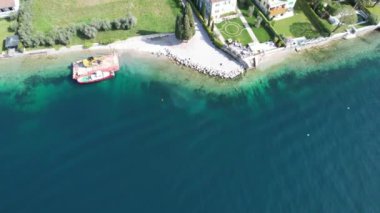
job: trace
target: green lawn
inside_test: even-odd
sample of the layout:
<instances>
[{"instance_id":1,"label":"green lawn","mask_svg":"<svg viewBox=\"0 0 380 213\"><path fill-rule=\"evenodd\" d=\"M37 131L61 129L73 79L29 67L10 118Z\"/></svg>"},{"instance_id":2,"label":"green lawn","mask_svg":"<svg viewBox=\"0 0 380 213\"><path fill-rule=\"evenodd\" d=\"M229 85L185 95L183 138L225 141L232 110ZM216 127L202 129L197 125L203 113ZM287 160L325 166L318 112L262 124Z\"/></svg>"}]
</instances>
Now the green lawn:
<instances>
[{"instance_id":1,"label":"green lawn","mask_svg":"<svg viewBox=\"0 0 380 213\"><path fill-rule=\"evenodd\" d=\"M260 43L267 42L272 40L270 35L264 27L260 26L259 28L252 27L252 29L257 39L258 39Z\"/></svg>"},{"instance_id":2,"label":"green lawn","mask_svg":"<svg viewBox=\"0 0 380 213\"><path fill-rule=\"evenodd\" d=\"M230 39L237 41L245 45L252 42L252 40L250 36L244 27L243 23L241 22L240 18L237 18L222 22L216 25L221 32L225 40Z\"/></svg>"},{"instance_id":3,"label":"green lawn","mask_svg":"<svg viewBox=\"0 0 380 213\"><path fill-rule=\"evenodd\" d=\"M8 29L10 22L9 22L5 19L0 19L0 38L1 46L2 48L0 49L4 50L3 43L4 39L9 36L13 34L14 33L9 32Z\"/></svg>"},{"instance_id":4,"label":"green lawn","mask_svg":"<svg viewBox=\"0 0 380 213\"><path fill-rule=\"evenodd\" d=\"M367 7L367 8L371 13L376 15L380 17L380 3L374 7Z\"/></svg>"},{"instance_id":5,"label":"green lawn","mask_svg":"<svg viewBox=\"0 0 380 213\"><path fill-rule=\"evenodd\" d=\"M246 19L248 23L252 29L257 39L258 39L260 43L266 42L271 40L271 37L269 33L262 25L258 28L255 27L256 19L256 17L255 16L249 17L248 14L248 9L246 8L240 8L240 9L242 13Z\"/></svg>"},{"instance_id":6,"label":"green lawn","mask_svg":"<svg viewBox=\"0 0 380 213\"><path fill-rule=\"evenodd\" d=\"M290 28L291 25L295 23L311 23L307 17L298 5L298 3L297 3L294 9L294 16L273 22L273 26L278 33L283 35L286 37L294 37L296 36L292 34Z\"/></svg>"},{"instance_id":7,"label":"green lawn","mask_svg":"<svg viewBox=\"0 0 380 213\"><path fill-rule=\"evenodd\" d=\"M48 32L57 27L66 27L72 24L89 22L93 19L97 18L102 19L113 19L127 16L129 12L138 18L138 22L136 28L130 31L123 31L101 32L94 41L105 40L113 40L124 39L131 36L136 35L170 32L174 32L175 18L180 10L176 0L33 0L32 4L33 24L34 31L44 32ZM79 43L82 39L75 38L73 43Z\"/></svg>"}]
</instances>

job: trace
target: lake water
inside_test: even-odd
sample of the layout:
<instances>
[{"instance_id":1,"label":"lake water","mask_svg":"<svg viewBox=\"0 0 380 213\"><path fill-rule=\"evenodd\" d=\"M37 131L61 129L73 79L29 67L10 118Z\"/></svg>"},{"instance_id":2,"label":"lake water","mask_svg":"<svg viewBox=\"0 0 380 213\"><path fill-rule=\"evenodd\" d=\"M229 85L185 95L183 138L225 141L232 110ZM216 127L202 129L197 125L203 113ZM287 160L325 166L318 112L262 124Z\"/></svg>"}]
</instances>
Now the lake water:
<instances>
[{"instance_id":1,"label":"lake water","mask_svg":"<svg viewBox=\"0 0 380 213\"><path fill-rule=\"evenodd\" d=\"M40 213L95 212L219 212L380 212L380 41L378 33L363 38L334 45L327 49L311 51L269 71L251 71L241 79L230 81L217 80L156 60L129 54L122 55L123 66L115 79L91 85L79 86L71 81L68 63L79 57L73 54L61 58L53 57L49 58L37 57L0 62L0 213L36 212Z\"/></svg>"}]
</instances>

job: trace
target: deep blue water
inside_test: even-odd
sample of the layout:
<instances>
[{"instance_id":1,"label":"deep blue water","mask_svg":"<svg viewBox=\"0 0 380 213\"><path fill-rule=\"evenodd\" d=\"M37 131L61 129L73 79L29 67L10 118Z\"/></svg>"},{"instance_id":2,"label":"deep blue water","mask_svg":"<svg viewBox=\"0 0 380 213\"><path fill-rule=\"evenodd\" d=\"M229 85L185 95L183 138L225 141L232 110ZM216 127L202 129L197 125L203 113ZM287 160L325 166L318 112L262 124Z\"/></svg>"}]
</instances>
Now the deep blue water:
<instances>
[{"instance_id":1,"label":"deep blue water","mask_svg":"<svg viewBox=\"0 0 380 213\"><path fill-rule=\"evenodd\" d=\"M41 213L94 212L219 212L380 212L380 58L367 58L354 65L335 68L327 72L314 72L299 78L292 72L271 80L265 89L251 88L227 95L213 94L155 80L143 80L136 73L140 66L125 66L114 80L87 86L79 86L70 82L69 77L47 78L34 75L19 84L26 86L22 90L2 92L0 96L0 213L36 212ZM43 103L31 109L37 102Z\"/></svg>"}]
</instances>

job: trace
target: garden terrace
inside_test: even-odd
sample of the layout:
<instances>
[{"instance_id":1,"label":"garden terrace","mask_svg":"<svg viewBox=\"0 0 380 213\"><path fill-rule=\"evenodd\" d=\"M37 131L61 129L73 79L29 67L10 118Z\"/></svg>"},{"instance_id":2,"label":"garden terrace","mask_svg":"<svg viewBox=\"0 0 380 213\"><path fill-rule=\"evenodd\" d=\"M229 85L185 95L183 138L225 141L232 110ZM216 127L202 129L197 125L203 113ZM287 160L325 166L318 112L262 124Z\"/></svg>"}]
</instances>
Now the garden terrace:
<instances>
[{"instance_id":1,"label":"garden terrace","mask_svg":"<svg viewBox=\"0 0 380 213\"><path fill-rule=\"evenodd\" d=\"M253 42L251 38L240 19L241 18L234 18L236 19L227 20L220 23L216 25L222 34L225 40L231 39L234 41L240 42L241 44L246 45L252 42Z\"/></svg>"},{"instance_id":2,"label":"garden terrace","mask_svg":"<svg viewBox=\"0 0 380 213\"><path fill-rule=\"evenodd\" d=\"M241 7L240 9L243 15L244 16L255 35L257 39L258 39L260 43L266 42L272 40L272 38L270 34L267 29L263 26L264 22L264 20L263 19L259 27L257 29L256 26L257 18L256 18L258 15L257 11L254 12L253 16L249 17L248 7L244 7L244 8Z\"/></svg>"}]
</instances>

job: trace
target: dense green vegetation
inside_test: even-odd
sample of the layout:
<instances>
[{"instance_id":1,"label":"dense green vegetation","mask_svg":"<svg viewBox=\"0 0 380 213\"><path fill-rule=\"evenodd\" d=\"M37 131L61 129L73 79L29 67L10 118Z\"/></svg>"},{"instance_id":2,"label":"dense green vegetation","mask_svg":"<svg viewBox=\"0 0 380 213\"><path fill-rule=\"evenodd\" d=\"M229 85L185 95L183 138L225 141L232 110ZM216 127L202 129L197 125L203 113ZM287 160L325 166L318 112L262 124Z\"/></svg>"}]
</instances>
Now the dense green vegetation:
<instances>
[{"instance_id":1,"label":"dense green vegetation","mask_svg":"<svg viewBox=\"0 0 380 213\"><path fill-rule=\"evenodd\" d=\"M175 31L175 35L177 39L182 40L188 40L192 38L194 36L195 32L195 21L194 23L193 12L190 3L189 4L187 1L186 6L182 14L178 14L176 20Z\"/></svg>"}]
</instances>

